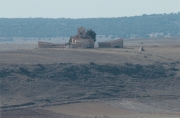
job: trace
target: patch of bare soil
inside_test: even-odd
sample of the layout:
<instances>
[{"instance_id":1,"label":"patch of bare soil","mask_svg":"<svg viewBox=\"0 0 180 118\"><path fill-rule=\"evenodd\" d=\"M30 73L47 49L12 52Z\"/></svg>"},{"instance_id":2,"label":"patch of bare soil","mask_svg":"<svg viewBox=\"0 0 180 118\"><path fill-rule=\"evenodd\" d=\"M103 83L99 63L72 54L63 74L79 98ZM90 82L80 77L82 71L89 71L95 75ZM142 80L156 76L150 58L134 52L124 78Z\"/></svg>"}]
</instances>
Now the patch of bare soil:
<instances>
[{"instance_id":1,"label":"patch of bare soil","mask_svg":"<svg viewBox=\"0 0 180 118\"><path fill-rule=\"evenodd\" d=\"M6 111L2 111L1 114L1 118L81 118L76 116L71 115L67 115L59 113L56 113L48 110L36 108L32 109L33 108L27 108L25 109L14 110Z\"/></svg>"},{"instance_id":2,"label":"patch of bare soil","mask_svg":"<svg viewBox=\"0 0 180 118\"><path fill-rule=\"evenodd\" d=\"M70 104L65 105L55 106L45 107L46 110L49 110L57 113L61 113L74 115L84 117L101 117L120 118L160 118L167 117L165 118L171 117L176 118L180 116L180 113L178 112L167 111L155 108L156 107L149 106L145 106L147 105L133 100L131 99L126 100L122 99L124 100L112 100L104 101L86 102ZM137 106L137 110L136 108Z\"/></svg>"}]
</instances>

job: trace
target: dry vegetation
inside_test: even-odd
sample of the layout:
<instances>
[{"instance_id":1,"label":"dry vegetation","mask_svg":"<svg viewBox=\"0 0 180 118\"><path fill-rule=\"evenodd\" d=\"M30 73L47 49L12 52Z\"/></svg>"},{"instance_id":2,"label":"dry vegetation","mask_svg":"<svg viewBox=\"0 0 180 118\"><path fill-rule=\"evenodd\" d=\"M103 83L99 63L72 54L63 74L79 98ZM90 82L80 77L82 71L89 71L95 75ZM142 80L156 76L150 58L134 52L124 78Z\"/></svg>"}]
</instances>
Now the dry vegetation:
<instances>
[{"instance_id":1,"label":"dry vegetation","mask_svg":"<svg viewBox=\"0 0 180 118\"><path fill-rule=\"evenodd\" d=\"M139 118L145 118L180 117L180 66L180 54L178 45L167 45L165 46L151 46L145 47L146 52L138 52L139 47L126 47L122 49L39 49L3 51L0 52L0 57L1 101L1 118L17 118L21 117L28 118L49 118L72 117L102 117Z\"/></svg>"}]
</instances>

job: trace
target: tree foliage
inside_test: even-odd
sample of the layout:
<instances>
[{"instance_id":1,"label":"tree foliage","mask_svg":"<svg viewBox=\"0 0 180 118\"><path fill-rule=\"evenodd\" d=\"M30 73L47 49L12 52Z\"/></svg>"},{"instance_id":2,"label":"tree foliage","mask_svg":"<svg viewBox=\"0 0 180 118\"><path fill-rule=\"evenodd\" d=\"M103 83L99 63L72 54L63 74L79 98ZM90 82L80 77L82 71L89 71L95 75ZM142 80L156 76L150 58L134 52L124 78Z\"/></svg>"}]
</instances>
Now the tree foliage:
<instances>
[{"instance_id":1,"label":"tree foliage","mask_svg":"<svg viewBox=\"0 0 180 118\"><path fill-rule=\"evenodd\" d=\"M88 29L90 30L87 30L86 35L90 37L94 40L95 43L96 39L96 34L92 29Z\"/></svg>"},{"instance_id":2,"label":"tree foliage","mask_svg":"<svg viewBox=\"0 0 180 118\"><path fill-rule=\"evenodd\" d=\"M105 36L112 35L118 37L126 38L130 38L131 36L140 37L149 37L149 34L158 33L168 34L171 36L180 36L180 22L179 20L180 12L176 13L164 14L156 14L137 16L130 17L108 18L93 18L75 19L57 18L59 19L47 18L0 18L0 37L50 37L67 36L69 37L77 34L77 28L82 26L86 28L87 29L91 29L95 30L96 34L99 35L107 35Z\"/></svg>"},{"instance_id":3,"label":"tree foliage","mask_svg":"<svg viewBox=\"0 0 180 118\"><path fill-rule=\"evenodd\" d=\"M70 37L68 44L70 45L72 42L72 37Z\"/></svg>"}]
</instances>

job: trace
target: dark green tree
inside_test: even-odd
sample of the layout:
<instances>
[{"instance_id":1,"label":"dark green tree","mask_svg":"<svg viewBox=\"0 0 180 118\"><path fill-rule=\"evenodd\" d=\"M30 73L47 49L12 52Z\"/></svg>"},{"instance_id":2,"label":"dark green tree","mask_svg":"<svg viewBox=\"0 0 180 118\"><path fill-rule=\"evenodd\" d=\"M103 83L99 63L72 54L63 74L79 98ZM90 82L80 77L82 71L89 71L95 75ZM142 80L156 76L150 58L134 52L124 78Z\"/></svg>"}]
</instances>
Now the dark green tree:
<instances>
[{"instance_id":1,"label":"dark green tree","mask_svg":"<svg viewBox=\"0 0 180 118\"><path fill-rule=\"evenodd\" d=\"M71 36L68 43L70 45L72 42L72 36Z\"/></svg>"},{"instance_id":2,"label":"dark green tree","mask_svg":"<svg viewBox=\"0 0 180 118\"><path fill-rule=\"evenodd\" d=\"M87 36L91 37L94 41L95 43L96 39L96 34L92 29L88 29L90 30L87 30L86 35Z\"/></svg>"}]
</instances>

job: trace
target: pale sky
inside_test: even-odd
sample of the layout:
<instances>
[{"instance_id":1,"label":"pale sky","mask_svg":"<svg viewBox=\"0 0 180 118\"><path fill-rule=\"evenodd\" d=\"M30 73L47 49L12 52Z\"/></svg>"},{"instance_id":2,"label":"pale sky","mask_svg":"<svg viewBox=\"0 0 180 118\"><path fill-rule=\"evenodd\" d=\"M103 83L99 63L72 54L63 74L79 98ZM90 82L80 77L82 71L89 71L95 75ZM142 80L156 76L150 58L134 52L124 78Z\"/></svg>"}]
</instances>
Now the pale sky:
<instances>
[{"instance_id":1,"label":"pale sky","mask_svg":"<svg viewBox=\"0 0 180 118\"><path fill-rule=\"evenodd\" d=\"M90 18L109 17L115 17L132 16L146 14L154 14L169 13L175 13L180 12L180 0L0 0L0 18L28 18L30 17L34 18L38 17L47 18Z\"/></svg>"}]
</instances>

